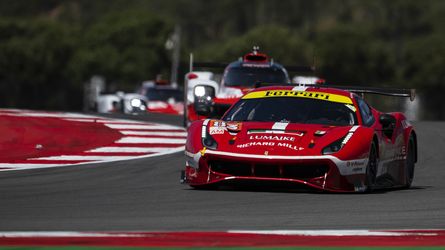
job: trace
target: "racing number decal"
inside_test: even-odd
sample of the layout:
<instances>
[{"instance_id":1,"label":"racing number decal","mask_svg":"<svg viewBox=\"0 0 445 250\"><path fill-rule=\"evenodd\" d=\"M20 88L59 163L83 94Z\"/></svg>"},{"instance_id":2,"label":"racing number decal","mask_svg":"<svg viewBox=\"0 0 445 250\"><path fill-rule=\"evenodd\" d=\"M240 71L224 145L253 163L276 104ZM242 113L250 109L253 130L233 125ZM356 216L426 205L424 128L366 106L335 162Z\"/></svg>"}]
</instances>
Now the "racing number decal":
<instances>
[{"instance_id":1,"label":"racing number decal","mask_svg":"<svg viewBox=\"0 0 445 250\"><path fill-rule=\"evenodd\" d=\"M352 104L352 100L348 97L340 95L320 92L303 91L281 90L274 90L272 91L259 91L250 93L244 96L242 99L254 99L258 98L279 97L293 97L308 98L328 101L348 104Z\"/></svg>"}]
</instances>

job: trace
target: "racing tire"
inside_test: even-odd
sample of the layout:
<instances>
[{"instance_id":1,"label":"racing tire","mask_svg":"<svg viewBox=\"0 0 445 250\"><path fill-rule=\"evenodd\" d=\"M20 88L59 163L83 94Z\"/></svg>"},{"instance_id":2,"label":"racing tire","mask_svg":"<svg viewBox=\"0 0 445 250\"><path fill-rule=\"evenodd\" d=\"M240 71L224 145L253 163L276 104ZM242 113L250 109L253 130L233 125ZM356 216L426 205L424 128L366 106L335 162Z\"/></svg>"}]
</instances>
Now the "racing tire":
<instances>
[{"instance_id":1,"label":"racing tire","mask_svg":"<svg viewBox=\"0 0 445 250\"><path fill-rule=\"evenodd\" d=\"M411 187L414 176L415 160L415 144L414 139L411 135L408 142L408 149L406 157L405 168L405 188L409 188Z\"/></svg>"},{"instance_id":2,"label":"racing tire","mask_svg":"<svg viewBox=\"0 0 445 250\"><path fill-rule=\"evenodd\" d=\"M193 189L198 190L216 190L218 189L218 185L216 184L209 184L205 185L190 185Z\"/></svg>"},{"instance_id":3,"label":"racing tire","mask_svg":"<svg viewBox=\"0 0 445 250\"><path fill-rule=\"evenodd\" d=\"M376 185L376 181L377 169L378 160L377 149L375 144L374 142L371 144L369 157L368 162L368 164L366 168L366 187L365 192L372 192L374 189Z\"/></svg>"}]
</instances>

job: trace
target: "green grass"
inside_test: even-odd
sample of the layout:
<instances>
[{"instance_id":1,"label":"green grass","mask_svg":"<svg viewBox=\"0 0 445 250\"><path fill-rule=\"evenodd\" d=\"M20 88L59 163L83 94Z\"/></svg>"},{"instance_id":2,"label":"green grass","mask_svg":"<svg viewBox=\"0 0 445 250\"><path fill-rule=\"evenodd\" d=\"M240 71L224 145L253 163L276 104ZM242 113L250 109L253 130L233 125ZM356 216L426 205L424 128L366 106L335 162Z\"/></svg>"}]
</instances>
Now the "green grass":
<instances>
[{"instance_id":1,"label":"green grass","mask_svg":"<svg viewBox=\"0 0 445 250\"><path fill-rule=\"evenodd\" d=\"M40 247L28 246L24 247L20 246L12 246L8 247L0 247L0 250L109 250L140 250L144 249L155 250L186 250L195 249L204 250L208 249L215 250L289 250L293 249L300 250L345 250L343 249L352 250L445 250L445 246L441 247L257 247L196 247L186 248L156 247L92 247L86 246L82 247L74 246L62 246Z\"/></svg>"}]
</instances>

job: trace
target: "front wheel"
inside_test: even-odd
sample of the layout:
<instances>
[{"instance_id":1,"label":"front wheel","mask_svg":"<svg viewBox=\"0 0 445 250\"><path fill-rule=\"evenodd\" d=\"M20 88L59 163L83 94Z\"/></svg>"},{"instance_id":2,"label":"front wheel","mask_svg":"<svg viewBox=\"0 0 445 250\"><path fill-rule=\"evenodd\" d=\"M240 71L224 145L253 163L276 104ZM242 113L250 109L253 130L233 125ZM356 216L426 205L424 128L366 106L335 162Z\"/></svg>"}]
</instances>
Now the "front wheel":
<instances>
[{"instance_id":1,"label":"front wheel","mask_svg":"<svg viewBox=\"0 0 445 250\"><path fill-rule=\"evenodd\" d=\"M410 188L414 177L415 159L415 143L413 137L411 136L409 140L408 147L407 156L406 154L405 171L405 188Z\"/></svg>"},{"instance_id":2,"label":"front wheel","mask_svg":"<svg viewBox=\"0 0 445 250\"><path fill-rule=\"evenodd\" d=\"M377 149L375 144L374 141L371 145L368 163L366 170L366 192L370 192L374 189L376 184L377 166L378 158L377 153Z\"/></svg>"},{"instance_id":3,"label":"front wheel","mask_svg":"<svg viewBox=\"0 0 445 250\"><path fill-rule=\"evenodd\" d=\"M213 184L197 185L190 185L193 189L200 190L217 190L219 187L219 185L214 183Z\"/></svg>"}]
</instances>

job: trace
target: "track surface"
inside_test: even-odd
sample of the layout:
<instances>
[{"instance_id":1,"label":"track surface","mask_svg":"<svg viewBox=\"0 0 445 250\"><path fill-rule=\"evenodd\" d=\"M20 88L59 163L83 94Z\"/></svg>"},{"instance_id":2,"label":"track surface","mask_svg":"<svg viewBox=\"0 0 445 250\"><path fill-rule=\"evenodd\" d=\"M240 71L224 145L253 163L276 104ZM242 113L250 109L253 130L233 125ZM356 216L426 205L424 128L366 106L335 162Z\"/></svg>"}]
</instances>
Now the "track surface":
<instances>
[{"instance_id":1,"label":"track surface","mask_svg":"<svg viewBox=\"0 0 445 250\"><path fill-rule=\"evenodd\" d=\"M198 191L179 184L179 173L183 166L183 153L144 159L82 166L0 173L0 231L16 231L61 230L92 231L105 230L184 231L246 229L266 230L280 229L396 229L445 228L445 152L445 123L437 122L415 122L418 134L420 159L417 165L413 188L406 190L394 190L370 194L324 194L296 191L240 190ZM163 122L180 125L177 117L165 116Z\"/></svg>"}]
</instances>

